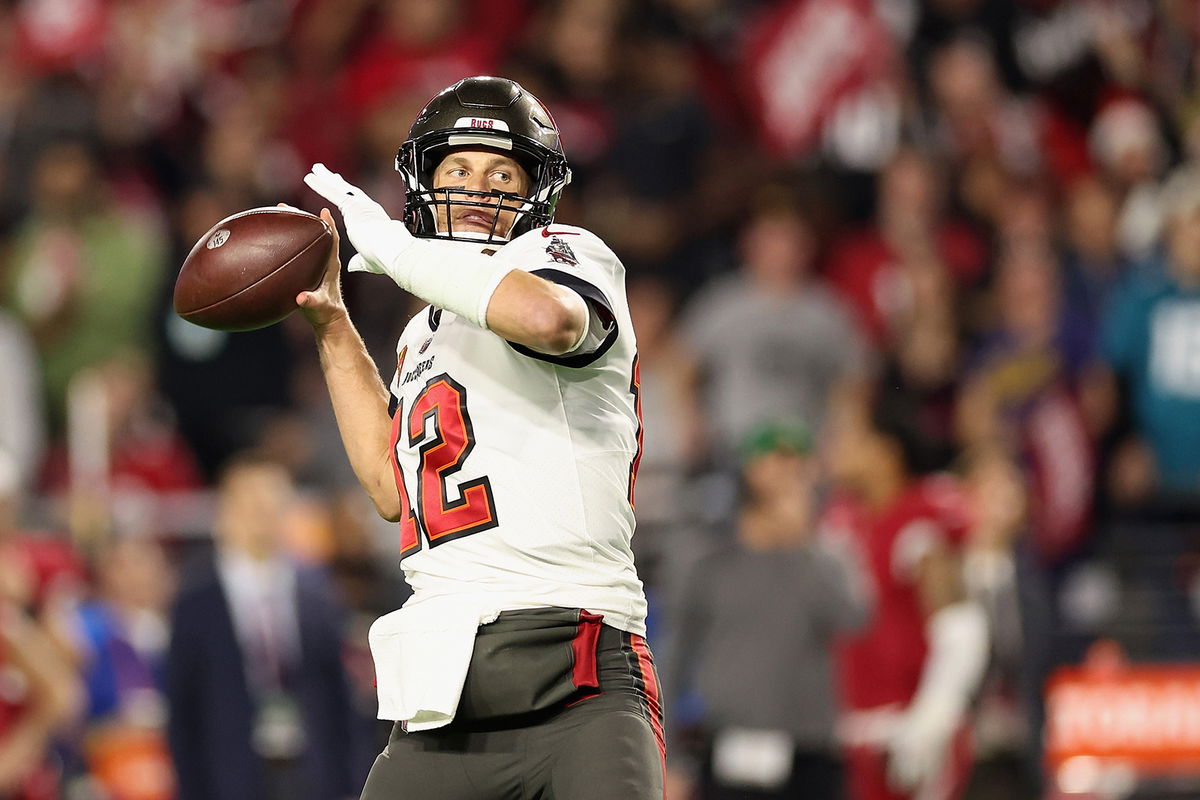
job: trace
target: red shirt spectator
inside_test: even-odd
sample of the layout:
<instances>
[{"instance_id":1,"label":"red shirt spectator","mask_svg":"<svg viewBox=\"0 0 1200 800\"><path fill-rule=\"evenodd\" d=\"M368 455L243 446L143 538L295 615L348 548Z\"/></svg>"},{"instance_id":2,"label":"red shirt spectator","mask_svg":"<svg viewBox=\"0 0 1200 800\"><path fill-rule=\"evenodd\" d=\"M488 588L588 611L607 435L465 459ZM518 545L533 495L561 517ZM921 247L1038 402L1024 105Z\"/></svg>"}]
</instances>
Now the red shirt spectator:
<instances>
[{"instance_id":1,"label":"red shirt spectator","mask_svg":"<svg viewBox=\"0 0 1200 800\"><path fill-rule=\"evenodd\" d=\"M16 608L0 600L0 794L9 800L56 800L60 796L57 775L46 761L51 732L68 709L71 684L58 655ZM56 678L65 678L65 685L56 685Z\"/></svg>"},{"instance_id":2,"label":"red shirt spectator","mask_svg":"<svg viewBox=\"0 0 1200 800\"><path fill-rule=\"evenodd\" d=\"M857 311L864 329L877 344L887 340L892 320L904 310L908 294L905 266L895 247L879 228L870 228L846 237L836 246L831 258L829 269L830 278ZM970 285L981 275L986 250L979 238L967 226L947 222L935 234L937 255L960 285Z\"/></svg>"},{"instance_id":3,"label":"red shirt spectator","mask_svg":"<svg viewBox=\"0 0 1200 800\"><path fill-rule=\"evenodd\" d=\"M918 468L925 443L906 410L876 395L861 412L851 402L841 412L829 450L831 473L847 496L834 499L825 522L827 535L855 549L875 593L876 618L858 635L843 643L839 665L845 713L842 728L850 792L858 800L908 800L912 798L951 798L963 786L969 765L968 728L970 702L983 676L988 651L986 617L966 596L961 581L961 552L968 524L959 483L948 477L923 477Z\"/></svg>"},{"instance_id":4,"label":"red shirt spectator","mask_svg":"<svg viewBox=\"0 0 1200 800\"><path fill-rule=\"evenodd\" d=\"M986 253L983 241L965 225L944 219L942 211L942 188L934 164L916 151L901 151L881 174L876 218L873 226L845 237L834 247L829 260L829 277L857 310L864 327L879 345L886 342L897 319L904 315L913 295L906 267L931 258L942 263L958 286L970 285L979 278L983 270Z\"/></svg>"},{"instance_id":5,"label":"red shirt spectator","mask_svg":"<svg viewBox=\"0 0 1200 800\"><path fill-rule=\"evenodd\" d=\"M954 549L961 547L966 531L966 519L961 492L953 479L941 476L914 483L883 510L871 511L857 499L843 494L834 499L826 514L826 524L852 537L867 568L876 592L876 619L859 635L845 642L839 664L843 691L849 708L859 710L895 704L906 705L916 690L926 655L925 613L919 603L913 570L922 554L934 543L948 544Z\"/></svg>"}]
</instances>

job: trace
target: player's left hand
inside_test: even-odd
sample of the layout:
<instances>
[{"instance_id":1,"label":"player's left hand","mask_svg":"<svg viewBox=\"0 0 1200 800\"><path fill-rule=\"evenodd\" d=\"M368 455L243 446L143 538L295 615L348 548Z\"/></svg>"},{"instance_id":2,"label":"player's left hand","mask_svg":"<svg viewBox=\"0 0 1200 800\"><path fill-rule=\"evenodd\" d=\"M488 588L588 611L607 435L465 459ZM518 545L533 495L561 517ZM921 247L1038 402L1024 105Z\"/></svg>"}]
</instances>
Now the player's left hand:
<instances>
[{"instance_id":1,"label":"player's left hand","mask_svg":"<svg viewBox=\"0 0 1200 800\"><path fill-rule=\"evenodd\" d=\"M350 271L384 272L413 242L414 238L403 223L390 218L385 209L359 188L346 181L340 174L332 172L321 163L316 163L304 178L304 182L312 189L338 207L342 214L348 238L358 252L349 266ZM369 266L353 263L357 260L368 262Z\"/></svg>"},{"instance_id":2,"label":"player's left hand","mask_svg":"<svg viewBox=\"0 0 1200 800\"><path fill-rule=\"evenodd\" d=\"M322 328L347 313L341 289L340 276L341 268L339 252L339 238L336 226L329 209L322 209L320 217L331 228L333 240L328 261L320 285L314 290L301 292L296 296L296 301L306 319L316 328Z\"/></svg>"}]
</instances>

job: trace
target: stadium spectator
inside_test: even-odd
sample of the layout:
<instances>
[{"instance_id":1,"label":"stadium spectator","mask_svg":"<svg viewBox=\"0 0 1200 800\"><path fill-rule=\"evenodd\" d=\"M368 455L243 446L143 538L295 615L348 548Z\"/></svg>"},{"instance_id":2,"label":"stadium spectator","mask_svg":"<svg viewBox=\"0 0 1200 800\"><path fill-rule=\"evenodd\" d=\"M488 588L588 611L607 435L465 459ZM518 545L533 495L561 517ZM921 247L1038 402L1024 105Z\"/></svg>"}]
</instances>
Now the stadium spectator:
<instances>
[{"instance_id":1,"label":"stadium spectator","mask_svg":"<svg viewBox=\"0 0 1200 800\"><path fill-rule=\"evenodd\" d=\"M0 583L0 595L33 618L64 655L74 653L72 620L75 607L85 588L85 569L73 546L58 531L37 529L24 523L31 495L22 489L15 463L4 451L0 449L0 561L4 564L3 579Z\"/></svg>"},{"instance_id":2,"label":"stadium spectator","mask_svg":"<svg viewBox=\"0 0 1200 800\"><path fill-rule=\"evenodd\" d=\"M959 403L959 430L964 445L993 440L1003 442L1019 459L1031 478L1031 488L1038 500L1033 523L1036 547L1046 563L1054 563L1073 551L1088 534L1093 499L1095 454L1083 398L1093 391L1090 382L1093 355L1085 322L1070 317L1064 305L1059 261L1047 241L1029 237L1017 237L1002 249L992 289L996 320L977 345Z\"/></svg>"},{"instance_id":3,"label":"stadium spectator","mask_svg":"<svg viewBox=\"0 0 1200 800\"><path fill-rule=\"evenodd\" d=\"M48 143L36 160L32 193L32 208L14 234L12 259L0 295L0 301L30 327L41 360L49 405L59 419L63 413L68 383L76 371L99 363L125 350L148 348L152 307L163 273L164 243L154 221L144 213L117 204L94 147L78 139Z\"/></svg>"},{"instance_id":4,"label":"stadium spectator","mask_svg":"<svg viewBox=\"0 0 1200 800\"><path fill-rule=\"evenodd\" d=\"M176 783L166 743L166 704L163 667L168 637L167 614L173 590L173 570L160 543L144 536L126 536L97 543L91 559L96 582L94 598L80 606L78 617L80 661L88 702L83 748L89 771L113 800L172 800Z\"/></svg>"},{"instance_id":5,"label":"stadium spectator","mask_svg":"<svg viewBox=\"0 0 1200 800\"><path fill-rule=\"evenodd\" d=\"M1149 106L1137 98L1124 97L1109 101L1096 115L1089 132L1089 143L1092 156L1105 179L1119 194L1119 204L1116 231L1121 250L1130 258L1143 261L1153 256L1163 230L1160 191L1160 178L1168 161L1168 151L1157 116Z\"/></svg>"},{"instance_id":6,"label":"stadium spectator","mask_svg":"<svg viewBox=\"0 0 1200 800\"><path fill-rule=\"evenodd\" d=\"M1193 171L1183 171L1173 178L1164 192L1167 218L1165 267L1160 274L1136 275L1117 293L1104 332L1104 357L1127 388L1134 426L1114 456L1112 488L1127 501L1143 500L1154 491L1194 495L1200 487L1200 375L1195 366L1194 354L1200 323L1200 301L1196 293L1200 283L1200 194Z\"/></svg>"},{"instance_id":7,"label":"stadium spectator","mask_svg":"<svg viewBox=\"0 0 1200 800\"><path fill-rule=\"evenodd\" d=\"M89 693L88 717L93 720L125 716L161 724L165 717L162 701L162 667L168 636L166 616L174 589L172 568L161 545L149 538L126 536L98 544L92 558L95 581L95 596L79 608L85 678Z\"/></svg>"},{"instance_id":8,"label":"stadium spectator","mask_svg":"<svg viewBox=\"0 0 1200 800\"><path fill-rule=\"evenodd\" d=\"M804 797L814 800L840 800L844 795L844 778L835 737L836 703L833 672L834 638L864 625L869 611L864 577L848 552L818 535L818 469L808 428L798 421L768 422L752 430L742 445L742 494L733 537L704 555L689 572L674 603L666 687L674 711L669 766L676 797L688 796L681 788L694 781L700 800L739 800ZM695 692L702 708L698 720L688 720L701 731L699 752L689 752L682 734L686 718L681 698Z\"/></svg>"},{"instance_id":9,"label":"stadium spectator","mask_svg":"<svg viewBox=\"0 0 1200 800\"><path fill-rule=\"evenodd\" d=\"M960 488L947 477L923 477L920 473L922 441L905 411L891 404L869 401L841 415L832 433L831 470L841 490L824 515L829 532L857 549L873 584L877 612L864 631L846 641L838 661L846 711L844 726L850 794L856 800L894 800L923 797L950 797L964 785L971 762L968 736L969 710L986 665L988 645L987 620L979 607L966 598L961 562L966 523Z\"/></svg>"},{"instance_id":10,"label":"stadium spectator","mask_svg":"<svg viewBox=\"0 0 1200 800\"><path fill-rule=\"evenodd\" d=\"M619 75L621 113L613 118L611 145L603 163L605 178L585 206L585 218L621 253L631 275L652 273L671 279L678 288L706 278L714 269L712 232L727 210L725 204L709 202L702 188L726 167L711 156L718 131L704 97L705 85L694 49L659 15L651 15L626 35L623 47L638 53L638 59L625 61L626 75Z\"/></svg>"},{"instance_id":11,"label":"stadium spectator","mask_svg":"<svg viewBox=\"0 0 1200 800\"><path fill-rule=\"evenodd\" d=\"M701 395L716 458L732 453L751 429L765 421L792 416L810 421L818 437L832 399L864 379L868 368L866 348L852 318L833 291L813 274L816 243L811 223L785 190L775 187L762 192L739 237L741 264L738 272L712 281L692 299L685 311L681 329L700 369Z\"/></svg>"},{"instance_id":12,"label":"stadium spectator","mask_svg":"<svg viewBox=\"0 0 1200 800\"><path fill-rule=\"evenodd\" d=\"M77 683L69 665L55 646L20 608L6 599L0 599L0 669L4 670L6 679L3 693L0 697L0 794L13 800L56 800L59 796L59 770L52 761L51 745L55 736L74 713Z\"/></svg>"},{"instance_id":13,"label":"stadium spectator","mask_svg":"<svg viewBox=\"0 0 1200 800\"><path fill-rule=\"evenodd\" d=\"M958 300L960 296L954 281L940 261L928 255L906 267L909 300L905 305L904 313L892 322L887 345L882 354L882 364L876 388L884 396L881 402L896 403L914 415L914 422L927 444L930 468L946 468L957 450L956 411L963 363Z\"/></svg>"},{"instance_id":14,"label":"stadium spectator","mask_svg":"<svg viewBox=\"0 0 1200 800\"><path fill-rule=\"evenodd\" d=\"M1027 179L1047 167L1044 149L1044 112L1036 99L1010 94L999 79L994 55L978 34L968 32L946 43L930 55L928 76L932 115L930 135L956 170L966 177L989 165L997 165L1006 173Z\"/></svg>"},{"instance_id":15,"label":"stadium spectator","mask_svg":"<svg viewBox=\"0 0 1200 800\"><path fill-rule=\"evenodd\" d=\"M128 351L111 358L80 374L95 378L100 391L101 417L107 435L104 447L108 462L107 480L114 493L138 493L177 492L201 488L202 480L195 458L175 428L170 408L165 404L155 385L153 371L148 358L142 353ZM54 493L81 488L73 487L68 439L64 435L48 453L42 476L43 489Z\"/></svg>"},{"instance_id":16,"label":"stadium spectator","mask_svg":"<svg viewBox=\"0 0 1200 800\"><path fill-rule=\"evenodd\" d=\"M1041 779L1042 688L1049 671L1052 605L1047 590L1047 572L1034 556L1029 535L1029 499L1025 476L1003 446L995 442L976 445L961 460L963 483L969 510L969 525L964 545L964 581L967 593L987 614L991 654L975 712L973 737L976 762L964 797L968 800L1003 800L1038 796Z\"/></svg>"},{"instance_id":17,"label":"stadium spectator","mask_svg":"<svg viewBox=\"0 0 1200 800\"><path fill-rule=\"evenodd\" d=\"M1063 218L1063 290L1067 313L1087 327L1091 347L1098 348L1103 319L1115 290L1125 278L1130 264L1118 245L1116 220L1117 212L1115 193L1103 182L1093 175L1079 179L1069 187L1064 201Z\"/></svg>"},{"instance_id":18,"label":"stadium spectator","mask_svg":"<svg viewBox=\"0 0 1200 800\"><path fill-rule=\"evenodd\" d=\"M478 4L464 0L384 0L376 4L376 20L365 41L352 53L346 68L340 93L351 119L369 126L368 116L384 109L400 96L416 95L418 106L441 88L466 75L495 72L499 49L505 42L483 25L463 24L464 15L471 13Z\"/></svg>"},{"instance_id":19,"label":"stadium spectator","mask_svg":"<svg viewBox=\"0 0 1200 800\"><path fill-rule=\"evenodd\" d=\"M51 747L55 737L75 715L80 688L65 651L32 615L41 587L33 563L15 539L19 476L13 462L0 451L0 677L0 784L0 796L17 800L58 800L61 768L53 762Z\"/></svg>"},{"instance_id":20,"label":"stadium spectator","mask_svg":"<svg viewBox=\"0 0 1200 800\"><path fill-rule=\"evenodd\" d=\"M896 154L879 176L877 207L871 226L848 233L834 245L828 268L831 279L855 309L863 326L877 345L882 346L901 333L894 329L910 316L915 295L911 284L920 278L916 274L932 261L939 262L957 287L969 287L979 280L984 266L985 251L979 237L963 224L947 218L944 179L932 159L916 150L904 149Z\"/></svg>"},{"instance_id":21,"label":"stadium spectator","mask_svg":"<svg viewBox=\"0 0 1200 800\"><path fill-rule=\"evenodd\" d=\"M341 657L342 629L339 607L320 575L298 570L280 549L281 528L294 496L290 478L280 467L246 454L226 465L219 484L215 560L188 576L173 608L166 671L170 747L178 775L180 800L258 800L265 798L297 800L333 800L353 796L351 755L354 738L351 700Z\"/></svg>"}]
</instances>

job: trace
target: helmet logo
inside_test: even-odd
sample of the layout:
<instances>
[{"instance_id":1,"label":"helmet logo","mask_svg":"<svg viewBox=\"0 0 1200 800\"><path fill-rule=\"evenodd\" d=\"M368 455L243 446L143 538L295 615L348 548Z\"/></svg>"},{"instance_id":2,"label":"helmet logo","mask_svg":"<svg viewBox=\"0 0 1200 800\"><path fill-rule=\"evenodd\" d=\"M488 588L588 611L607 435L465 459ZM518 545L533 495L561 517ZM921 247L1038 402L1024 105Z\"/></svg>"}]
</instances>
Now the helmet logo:
<instances>
[{"instance_id":1,"label":"helmet logo","mask_svg":"<svg viewBox=\"0 0 1200 800\"><path fill-rule=\"evenodd\" d=\"M503 120L491 118L469 117L462 117L457 119L454 125L455 128L471 128L476 129L509 131L510 129L507 123Z\"/></svg>"},{"instance_id":2,"label":"helmet logo","mask_svg":"<svg viewBox=\"0 0 1200 800\"><path fill-rule=\"evenodd\" d=\"M214 249L223 245L230 238L230 230L222 228L215 232L209 239L206 244L206 249Z\"/></svg>"}]
</instances>

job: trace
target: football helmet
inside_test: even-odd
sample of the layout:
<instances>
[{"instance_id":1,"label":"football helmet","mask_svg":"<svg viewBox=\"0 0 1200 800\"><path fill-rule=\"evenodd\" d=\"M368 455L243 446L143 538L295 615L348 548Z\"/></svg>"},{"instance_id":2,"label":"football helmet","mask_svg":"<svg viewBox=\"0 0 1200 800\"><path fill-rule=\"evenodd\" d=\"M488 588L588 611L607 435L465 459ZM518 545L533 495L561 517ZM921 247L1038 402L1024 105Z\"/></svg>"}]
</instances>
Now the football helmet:
<instances>
[{"instance_id":1,"label":"football helmet","mask_svg":"<svg viewBox=\"0 0 1200 800\"><path fill-rule=\"evenodd\" d=\"M413 236L502 243L530 230L551 224L559 194L572 178L555 123L544 105L516 82L500 77L477 76L464 79L436 95L418 115L396 156L396 168L406 182L405 222ZM460 187L433 188L433 172L449 151L473 146L494 149L509 155L529 173L530 187L526 196L497 191L465 193ZM454 232L452 206L486 207L494 215L491 233ZM501 209L517 213L511 231L496 231ZM449 230L437 231L438 207L444 208Z\"/></svg>"}]
</instances>

